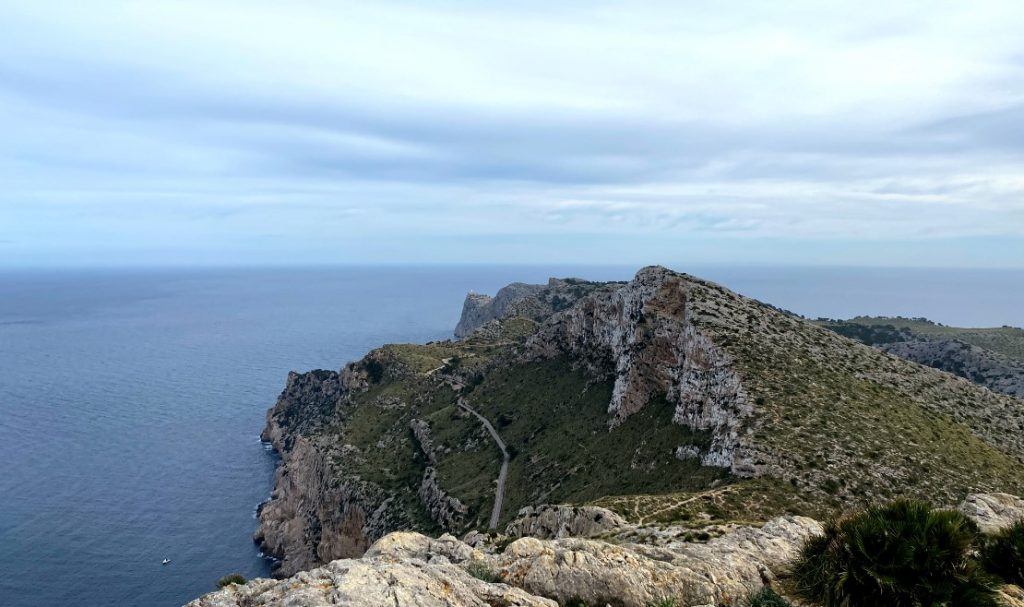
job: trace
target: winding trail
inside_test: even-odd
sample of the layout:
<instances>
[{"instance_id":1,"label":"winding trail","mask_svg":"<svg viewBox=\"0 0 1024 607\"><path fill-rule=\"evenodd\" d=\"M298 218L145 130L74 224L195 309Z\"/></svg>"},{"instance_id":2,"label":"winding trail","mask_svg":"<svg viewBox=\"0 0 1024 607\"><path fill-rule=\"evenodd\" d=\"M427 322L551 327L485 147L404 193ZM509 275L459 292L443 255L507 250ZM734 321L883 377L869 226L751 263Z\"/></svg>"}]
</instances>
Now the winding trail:
<instances>
[{"instance_id":1,"label":"winding trail","mask_svg":"<svg viewBox=\"0 0 1024 607\"><path fill-rule=\"evenodd\" d=\"M510 457L504 442L491 423L483 416L471 407L460 397L458 401L458 406L478 418L488 431L498 446L502 453L503 458L498 477L494 505L489 523L489 529L496 529L500 516L504 495Z\"/></svg>"}]
</instances>

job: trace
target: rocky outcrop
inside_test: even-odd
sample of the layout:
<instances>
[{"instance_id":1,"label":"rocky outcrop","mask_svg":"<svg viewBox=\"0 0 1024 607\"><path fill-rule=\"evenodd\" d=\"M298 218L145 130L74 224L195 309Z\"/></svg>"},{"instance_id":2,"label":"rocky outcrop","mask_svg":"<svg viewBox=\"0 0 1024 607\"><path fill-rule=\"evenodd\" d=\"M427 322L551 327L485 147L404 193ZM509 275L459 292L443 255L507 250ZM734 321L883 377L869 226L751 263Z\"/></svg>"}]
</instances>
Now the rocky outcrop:
<instances>
[{"instance_id":1,"label":"rocky outcrop","mask_svg":"<svg viewBox=\"0 0 1024 607\"><path fill-rule=\"evenodd\" d=\"M502 551L476 549L450 536L433 539L417 533L399 532L387 535L372 546L361 560L337 560L326 566L282 581L256 580L243 585L231 586L191 602L187 607L231 607L303 605L392 606L470 606L479 605L554 606L572 601L595 605L611 604L626 607L643 607L669 597L681 607L730 604L771 582L779 569L796 555L804 540L823 531L817 522L803 517L781 517L759 527L743 527L703 544L681 542L663 545L619 544L580 538L540 539L527 537L512 542Z\"/></svg>"},{"instance_id":2,"label":"rocky outcrop","mask_svg":"<svg viewBox=\"0 0 1024 607\"><path fill-rule=\"evenodd\" d=\"M580 538L567 538L545 541L529 537L514 541L504 552L493 559L501 579L535 594L555 599L563 604L571 600L597 605L612 604L634 607L646 606L668 597L676 600L679 605L717 605L728 604L748 595L773 579L777 571L797 555L805 539L822 531L820 525L811 519L799 517L785 517L771 520L761 528L745 527L705 543L680 543L654 547L640 544L616 544Z\"/></svg>"},{"instance_id":3,"label":"rocky outcrop","mask_svg":"<svg viewBox=\"0 0 1024 607\"><path fill-rule=\"evenodd\" d=\"M674 422L696 429L711 431L711 447L700 456L705 465L724 467L743 477L760 474L757 455L745 442L744 426L754 409L728 355L714 344L696 325L687 300L691 278L657 266L641 269L633 281L617 289L589 296L570 308L553 316L528 343L536 355L549 357L567 353L575 360L584 361L594 374L611 374L615 381L609 409L612 426L640 410L658 394L665 394L675 405Z\"/></svg>"},{"instance_id":4,"label":"rocky outcrop","mask_svg":"<svg viewBox=\"0 0 1024 607\"><path fill-rule=\"evenodd\" d=\"M425 421L418 419L414 419L410 421L410 428L417 443L424 455L432 466L437 465L437 456L431 434L429 424Z\"/></svg>"},{"instance_id":5,"label":"rocky outcrop","mask_svg":"<svg viewBox=\"0 0 1024 607\"><path fill-rule=\"evenodd\" d=\"M963 377L997 392L1008 394L1020 398L1024 398L1024 365L992 352L956 339L934 339L905 341L878 345L880 349L909 360Z\"/></svg>"},{"instance_id":6,"label":"rocky outcrop","mask_svg":"<svg viewBox=\"0 0 1024 607\"><path fill-rule=\"evenodd\" d=\"M442 489L437 478L437 473L435 468L431 466L426 469L418 494L431 518L446 529L456 528L464 523L468 508L459 500Z\"/></svg>"},{"instance_id":7,"label":"rocky outcrop","mask_svg":"<svg viewBox=\"0 0 1024 607\"><path fill-rule=\"evenodd\" d=\"M977 523L981 530L987 533L993 533L1024 519L1024 500L1016 496L1003 493L994 493L990 494L971 494L959 505L959 510Z\"/></svg>"},{"instance_id":8,"label":"rocky outcrop","mask_svg":"<svg viewBox=\"0 0 1024 607\"><path fill-rule=\"evenodd\" d=\"M462 568L440 559L429 562L421 560L397 560L389 558L366 558L337 560L323 567L300 573L287 580L258 579L242 585L232 585L188 603L187 607L321 607L326 606L373 607L557 607L557 603L504 584L486 582L473 577Z\"/></svg>"},{"instance_id":9,"label":"rocky outcrop","mask_svg":"<svg viewBox=\"0 0 1024 607\"><path fill-rule=\"evenodd\" d=\"M627 521L617 514L607 509L593 506L557 505L542 505L534 507L525 507L518 512L516 517L506 528L505 534L512 537L534 537L542 539L562 538L571 536L580 537L596 537L627 527Z\"/></svg>"},{"instance_id":10,"label":"rocky outcrop","mask_svg":"<svg viewBox=\"0 0 1024 607\"><path fill-rule=\"evenodd\" d=\"M455 337L462 338L468 336L476 329L492 321L505 315L512 304L536 294L545 289L545 285L536 285L516 282L509 284L498 291L494 297L470 292L466 297L460 319L454 331Z\"/></svg>"},{"instance_id":11,"label":"rocky outcrop","mask_svg":"<svg viewBox=\"0 0 1024 607\"><path fill-rule=\"evenodd\" d=\"M291 373L285 389L268 415L262 439L271 443L283 460L275 473L275 486L270 500L260 506L257 516L259 523L254 539L265 554L275 557L275 575L289 575L341 557L359 556L375 540L403 523L388 508L390 496L372 485L345 473L343 463L346 457L352 457L352 446L321 441L316 434L316 429L337 417L346 405L348 395L353 391L365 390L367 385L366 372L353 363L340 372L318 371L303 374Z\"/></svg>"}]
</instances>

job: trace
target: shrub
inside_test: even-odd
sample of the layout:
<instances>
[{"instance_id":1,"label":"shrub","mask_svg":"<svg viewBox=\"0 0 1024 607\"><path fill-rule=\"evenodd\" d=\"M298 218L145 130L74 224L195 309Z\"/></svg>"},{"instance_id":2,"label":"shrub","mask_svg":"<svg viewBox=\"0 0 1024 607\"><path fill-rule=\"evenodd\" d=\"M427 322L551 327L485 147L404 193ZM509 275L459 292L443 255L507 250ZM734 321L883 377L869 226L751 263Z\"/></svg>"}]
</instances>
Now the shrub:
<instances>
[{"instance_id":1,"label":"shrub","mask_svg":"<svg viewBox=\"0 0 1024 607\"><path fill-rule=\"evenodd\" d=\"M368 377L372 383L380 383L384 375L384 366L380 361L370 358L365 360L364 364L364 368L367 373Z\"/></svg>"},{"instance_id":2,"label":"shrub","mask_svg":"<svg viewBox=\"0 0 1024 607\"><path fill-rule=\"evenodd\" d=\"M466 564L466 570L469 574L478 579L485 582L492 583L500 582L501 580L500 576L486 565L483 561L471 560Z\"/></svg>"},{"instance_id":3,"label":"shrub","mask_svg":"<svg viewBox=\"0 0 1024 607\"><path fill-rule=\"evenodd\" d=\"M981 552L982 563L987 571L1000 577L1005 581L1019 586L1024 585L1024 519L998 532L987 541Z\"/></svg>"},{"instance_id":4,"label":"shrub","mask_svg":"<svg viewBox=\"0 0 1024 607\"><path fill-rule=\"evenodd\" d=\"M828 524L824 535L810 539L804 546L793 571L798 592L808 599L822 603L826 606L861 607L912 607L928 605L944 605L950 607L985 607L997 605L991 583L978 567L972 555L980 539L977 526L962 514L952 511L933 510L925 503L901 499L886 506L878 506Z\"/></svg>"},{"instance_id":5,"label":"shrub","mask_svg":"<svg viewBox=\"0 0 1024 607\"><path fill-rule=\"evenodd\" d=\"M746 606L750 607L791 607L791 604L767 586L760 591L750 596L747 600Z\"/></svg>"},{"instance_id":6,"label":"shrub","mask_svg":"<svg viewBox=\"0 0 1024 607\"><path fill-rule=\"evenodd\" d=\"M219 579L217 583L218 587L221 588L233 584L246 584L246 578L240 574L235 573L233 574L226 575Z\"/></svg>"}]
</instances>

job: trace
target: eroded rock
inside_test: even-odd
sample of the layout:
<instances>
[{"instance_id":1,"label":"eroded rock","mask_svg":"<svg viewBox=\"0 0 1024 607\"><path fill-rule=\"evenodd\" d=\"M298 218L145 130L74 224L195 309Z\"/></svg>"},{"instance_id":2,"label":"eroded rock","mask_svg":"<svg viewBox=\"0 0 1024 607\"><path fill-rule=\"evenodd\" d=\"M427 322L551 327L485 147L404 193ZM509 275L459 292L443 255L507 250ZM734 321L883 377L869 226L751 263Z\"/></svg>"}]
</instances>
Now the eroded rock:
<instances>
[{"instance_id":1,"label":"eroded rock","mask_svg":"<svg viewBox=\"0 0 1024 607\"><path fill-rule=\"evenodd\" d=\"M552 505L543 505L535 507L525 507L518 512L517 517L506 527L506 535L513 537L523 537L527 536L545 539L559 538L571 536L582 537L596 537L623 528L628 524L621 516L607 509L594 506Z\"/></svg>"},{"instance_id":2,"label":"eroded rock","mask_svg":"<svg viewBox=\"0 0 1024 607\"><path fill-rule=\"evenodd\" d=\"M980 493L968 495L960 505L959 510L977 523L981 530L987 533L992 533L1009 526L1016 522L1024 519L1024 499L1005 493Z\"/></svg>"}]
</instances>

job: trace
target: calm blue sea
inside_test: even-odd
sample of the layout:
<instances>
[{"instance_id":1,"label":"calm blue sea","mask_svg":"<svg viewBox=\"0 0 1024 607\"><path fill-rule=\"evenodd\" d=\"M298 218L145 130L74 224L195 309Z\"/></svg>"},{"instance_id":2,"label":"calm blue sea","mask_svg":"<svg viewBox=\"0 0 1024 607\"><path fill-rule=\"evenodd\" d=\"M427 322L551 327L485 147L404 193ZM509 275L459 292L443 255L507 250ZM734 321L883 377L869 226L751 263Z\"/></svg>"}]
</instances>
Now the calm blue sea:
<instances>
[{"instance_id":1,"label":"calm blue sea","mask_svg":"<svg viewBox=\"0 0 1024 607\"><path fill-rule=\"evenodd\" d=\"M628 278L636 268L556 267L323 268L319 269L22 271L0 273L0 458L0 603L10 607L64 605L175 606L211 589L223 574L264 575L269 571L251 541L256 505L269 495L275 461L258 440L266 409L272 405L290 369L335 368L384 342L421 342L450 336L466 291L492 292L509 281L542 281L551 275L606 279ZM794 311L813 316L845 317L861 313L924 315L950 325L1024 325L1024 271L904 270L678 267Z\"/></svg>"}]
</instances>

